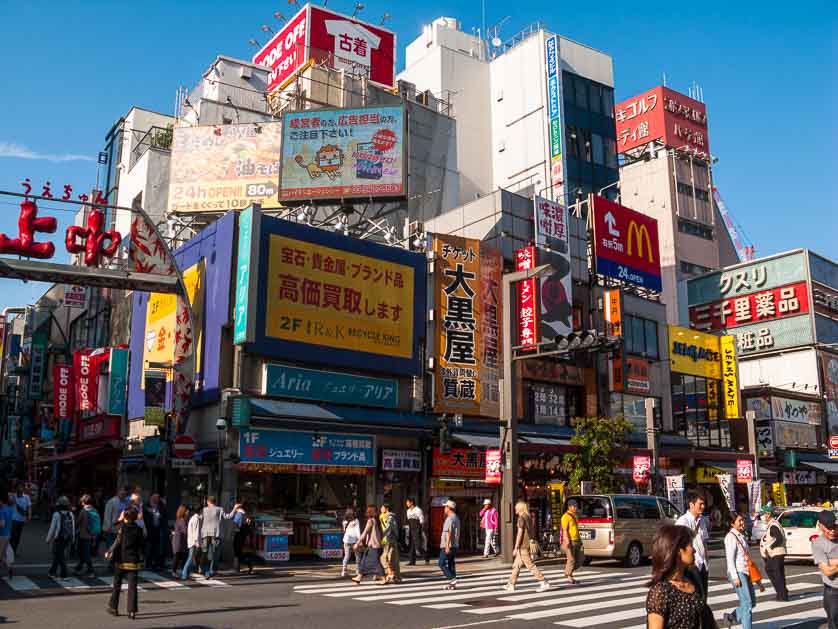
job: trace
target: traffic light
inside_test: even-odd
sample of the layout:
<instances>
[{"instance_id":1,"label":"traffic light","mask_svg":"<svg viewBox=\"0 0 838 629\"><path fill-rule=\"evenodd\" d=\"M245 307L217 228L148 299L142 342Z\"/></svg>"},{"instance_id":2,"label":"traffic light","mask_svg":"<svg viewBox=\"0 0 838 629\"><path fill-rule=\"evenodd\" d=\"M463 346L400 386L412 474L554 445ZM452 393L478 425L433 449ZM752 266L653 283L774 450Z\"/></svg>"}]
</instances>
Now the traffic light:
<instances>
[{"instance_id":1,"label":"traffic light","mask_svg":"<svg viewBox=\"0 0 838 629\"><path fill-rule=\"evenodd\" d=\"M440 443L440 452L443 454L450 454L451 450L451 435L447 416L443 415L440 420L440 429L439 433Z\"/></svg>"}]
</instances>

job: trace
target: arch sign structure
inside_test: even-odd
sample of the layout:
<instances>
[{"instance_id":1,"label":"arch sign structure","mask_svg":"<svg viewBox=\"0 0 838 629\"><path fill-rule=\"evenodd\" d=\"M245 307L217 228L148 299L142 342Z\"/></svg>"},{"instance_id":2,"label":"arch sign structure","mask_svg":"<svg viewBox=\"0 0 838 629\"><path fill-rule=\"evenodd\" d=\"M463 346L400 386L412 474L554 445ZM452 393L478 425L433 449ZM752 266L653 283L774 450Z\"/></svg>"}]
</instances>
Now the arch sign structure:
<instances>
[{"instance_id":1,"label":"arch sign structure","mask_svg":"<svg viewBox=\"0 0 838 629\"><path fill-rule=\"evenodd\" d=\"M109 204L98 193L92 201L87 195L79 195L78 200L70 199L72 188L66 185L63 197L53 197L47 183L40 195L32 195L28 178L23 184L25 193L0 191L0 195L21 199L17 233L0 233L0 253L19 257L0 257L0 277L5 278L162 293L177 294L173 371L172 410L178 434L183 434L187 426L195 374L193 315L181 271L171 251L153 222L142 209L121 207ZM52 262L57 246L48 237L57 231L57 219L49 214L49 204L62 204L84 208L85 224L68 226L61 243L69 254L78 256L76 264ZM107 228L117 213L130 213L130 233L126 234Z\"/></svg>"}]
</instances>

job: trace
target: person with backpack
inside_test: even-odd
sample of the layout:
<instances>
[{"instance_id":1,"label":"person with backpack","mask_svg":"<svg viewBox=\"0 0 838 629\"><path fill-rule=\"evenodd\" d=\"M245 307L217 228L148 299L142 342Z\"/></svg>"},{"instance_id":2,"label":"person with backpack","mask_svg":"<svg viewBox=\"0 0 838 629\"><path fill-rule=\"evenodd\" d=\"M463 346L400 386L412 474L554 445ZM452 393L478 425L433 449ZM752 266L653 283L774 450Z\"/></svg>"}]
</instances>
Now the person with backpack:
<instances>
[{"instance_id":1,"label":"person with backpack","mask_svg":"<svg viewBox=\"0 0 838 629\"><path fill-rule=\"evenodd\" d=\"M101 519L93 504L93 500L90 494L85 494L81 499L82 508L77 518L76 523L79 538L78 549L78 563L74 571L76 575L80 575L84 567L87 566L86 576L93 577L95 576L92 560L94 546L101 532Z\"/></svg>"},{"instance_id":2,"label":"person with backpack","mask_svg":"<svg viewBox=\"0 0 838 629\"><path fill-rule=\"evenodd\" d=\"M246 512L250 505L244 505L234 510L233 518L233 522L236 528L233 538L234 564L234 571L237 573L241 571L241 564L244 563L248 566L248 574L253 574L253 557L246 545L253 531L253 521L251 516Z\"/></svg>"},{"instance_id":3,"label":"person with backpack","mask_svg":"<svg viewBox=\"0 0 838 629\"><path fill-rule=\"evenodd\" d=\"M53 562L48 573L50 577L56 577L60 568L60 578L67 579L66 553L75 536L75 524L73 516L70 510L70 500L65 496L60 496L56 502L56 510L53 514L45 542L52 545Z\"/></svg>"}]
</instances>

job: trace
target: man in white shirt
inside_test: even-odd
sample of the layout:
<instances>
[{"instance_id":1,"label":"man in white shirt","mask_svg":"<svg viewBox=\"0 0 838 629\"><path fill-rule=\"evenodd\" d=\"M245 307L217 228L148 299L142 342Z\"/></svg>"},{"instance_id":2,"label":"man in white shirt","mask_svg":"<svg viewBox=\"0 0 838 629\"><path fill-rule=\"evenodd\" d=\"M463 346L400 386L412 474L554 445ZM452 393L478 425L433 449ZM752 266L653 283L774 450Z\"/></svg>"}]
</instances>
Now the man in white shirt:
<instances>
[{"instance_id":1,"label":"man in white shirt","mask_svg":"<svg viewBox=\"0 0 838 629\"><path fill-rule=\"evenodd\" d=\"M708 584L709 568L706 545L709 540L709 534L706 525L702 522L704 518L703 514L705 507L705 502L702 496L696 493L690 493L687 498L688 502L688 510L676 520L675 524L686 527L693 532L693 545L695 552L695 568L699 574L703 590L703 595L706 601Z\"/></svg>"},{"instance_id":2,"label":"man in white shirt","mask_svg":"<svg viewBox=\"0 0 838 629\"><path fill-rule=\"evenodd\" d=\"M409 529L409 565L416 565L416 555L422 553L422 538L425 520L424 513L416 504L413 498L406 499L407 517L407 521ZM427 559L425 563L429 563Z\"/></svg>"}]
</instances>

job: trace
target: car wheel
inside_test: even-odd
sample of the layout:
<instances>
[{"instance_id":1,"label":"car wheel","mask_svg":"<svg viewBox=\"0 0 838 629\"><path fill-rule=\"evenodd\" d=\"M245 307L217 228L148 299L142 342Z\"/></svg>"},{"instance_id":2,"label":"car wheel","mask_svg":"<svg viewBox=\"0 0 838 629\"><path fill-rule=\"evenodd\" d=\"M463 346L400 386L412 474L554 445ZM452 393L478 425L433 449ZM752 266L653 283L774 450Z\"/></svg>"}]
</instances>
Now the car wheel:
<instances>
[{"instance_id":1,"label":"car wheel","mask_svg":"<svg viewBox=\"0 0 838 629\"><path fill-rule=\"evenodd\" d=\"M625 566L631 568L635 568L640 566L643 558L642 553L642 548L640 544L634 541L629 547L624 562Z\"/></svg>"}]
</instances>

